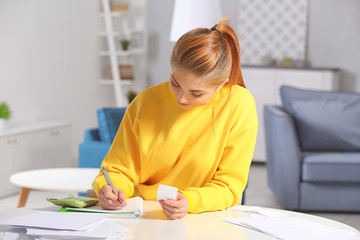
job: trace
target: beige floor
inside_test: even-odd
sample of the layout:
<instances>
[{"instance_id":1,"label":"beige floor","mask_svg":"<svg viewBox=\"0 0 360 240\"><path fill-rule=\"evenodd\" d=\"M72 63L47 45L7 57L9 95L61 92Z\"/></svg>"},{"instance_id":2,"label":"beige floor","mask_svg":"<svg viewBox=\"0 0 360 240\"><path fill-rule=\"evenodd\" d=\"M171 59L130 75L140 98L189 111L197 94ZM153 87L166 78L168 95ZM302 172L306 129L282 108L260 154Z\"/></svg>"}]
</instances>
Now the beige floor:
<instances>
[{"instance_id":1,"label":"beige floor","mask_svg":"<svg viewBox=\"0 0 360 240\"><path fill-rule=\"evenodd\" d=\"M267 185L267 181L266 168L264 164L258 163L254 163L251 167L250 171L249 180L250 184L246 192L246 205L258 206L276 208L281 209L283 208L277 200L270 190ZM360 231L360 213L309 213L319 216L335 220L351 226ZM28 200L27 207L36 208L51 206L52 204L46 201L46 197L66 197L66 193L40 192L31 192ZM16 207L18 199L18 195L12 195L4 198L0 198L0 215L1 211L8 210Z\"/></svg>"}]
</instances>

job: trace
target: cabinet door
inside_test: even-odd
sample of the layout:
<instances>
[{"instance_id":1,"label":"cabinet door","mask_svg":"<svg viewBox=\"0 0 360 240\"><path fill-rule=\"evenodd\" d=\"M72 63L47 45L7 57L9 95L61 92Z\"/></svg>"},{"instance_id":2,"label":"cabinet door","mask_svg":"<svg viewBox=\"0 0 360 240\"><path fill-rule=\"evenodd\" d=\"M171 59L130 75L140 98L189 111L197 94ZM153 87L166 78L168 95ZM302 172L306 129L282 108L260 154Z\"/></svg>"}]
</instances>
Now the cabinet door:
<instances>
[{"instance_id":1,"label":"cabinet door","mask_svg":"<svg viewBox=\"0 0 360 240\"><path fill-rule=\"evenodd\" d=\"M275 102L276 94L276 82L274 70L264 70L260 71L256 69L243 69L242 73L246 87L251 93L255 99L258 117L259 124L256 144L253 159L256 161L265 161L266 157L265 140L264 122L263 115L263 111L264 105L268 104L272 104Z\"/></svg>"},{"instance_id":2,"label":"cabinet door","mask_svg":"<svg viewBox=\"0 0 360 240\"><path fill-rule=\"evenodd\" d=\"M45 131L40 134L41 141L47 144L44 146L39 146L41 156L37 159L36 163L43 167L50 168L69 167L73 167L72 161L71 146L71 127L64 127L62 128L55 128Z\"/></svg>"},{"instance_id":3,"label":"cabinet door","mask_svg":"<svg viewBox=\"0 0 360 240\"><path fill-rule=\"evenodd\" d=\"M69 127L62 128L56 128L45 130L39 131L31 134L31 142L28 142L28 150L31 160L31 169L51 168L66 167L72 167L71 150L71 131Z\"/></svg>"},{"instance_id":4,"label":"cabinet door","mask_svg":"<svg viewBox=\"0 0 360 240\"><path fill-rule=\"evenodd\" d=\"M13 172L17 172L38 169L47 168L68 167L72 167L71 150L71 132L70 127L47 129L26 133L16 136L11 153L11 159L14 163L12 169Z\"/></svg>"},{"instance_id":5,"label":"cabinet door","mask_svg":"<svg viewBox=\"0 0 360 240\"><path fill-rule=\"evenodd\" d=\"M13 173L30 170L33 169L32 165L32 161L31 161L33 157L32 153L30 150L34 140L31 133L28 133L24 134L20 134L13 137L12 138L13 143L12 144L11 157L12 167L12 171Z\"/></svg>"},{"instance_id":6,"label":"cabinet door","mask_svg":"<svg viewBox=\"0 0 360 240\"><path fill-rule=\"evenodd\" d=\"M291 86L302 89L317 90L324 90L324 85L325 85L324 81L330 81L331 79L328 80L324 79L322 71L316 71L296 70L280 70L275 74L277 74L276 79L277 77L277 87L279 90L282 85L286 85ZM280 106L281 102L280 94L277 94L275 101L276 104Z\"/></svg>"},{"instance_id":7,"label":"cabinet door","mask_svg":"<svg viewBox=\"0 0 360 240\"><path fill-rule=\"evenodd\" d=\"M17 187L11 183L10 183L9 179L12 173L13 173L12 160L13 140L10 136L9 138L1 138L0 141L0 154L1 152L0 161L1 166L0 169L0 197L15 193L17 191Z\"/></svg>"}]
</instances>

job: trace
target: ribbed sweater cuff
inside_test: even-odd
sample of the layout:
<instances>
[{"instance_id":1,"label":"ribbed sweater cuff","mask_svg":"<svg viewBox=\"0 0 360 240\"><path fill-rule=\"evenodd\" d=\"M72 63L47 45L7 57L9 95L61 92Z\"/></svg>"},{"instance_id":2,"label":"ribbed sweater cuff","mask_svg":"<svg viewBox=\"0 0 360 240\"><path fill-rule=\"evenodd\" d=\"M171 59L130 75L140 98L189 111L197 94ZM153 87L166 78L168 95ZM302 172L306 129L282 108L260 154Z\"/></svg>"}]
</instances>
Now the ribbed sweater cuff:
<instances>
[{"instance_id":1,"label":"ribbed sweater cuff","mask_svg":"<svg viewBox=\"0 0 360 240\"><path fill-rule=\"evenodd\" d=\"M200 198L199 194L195 191L188 191L184 190L186 191L179 191L186 196L189 202L189 213L197 213L199 208L200 202Z\"/></svg>"}]
</instances>

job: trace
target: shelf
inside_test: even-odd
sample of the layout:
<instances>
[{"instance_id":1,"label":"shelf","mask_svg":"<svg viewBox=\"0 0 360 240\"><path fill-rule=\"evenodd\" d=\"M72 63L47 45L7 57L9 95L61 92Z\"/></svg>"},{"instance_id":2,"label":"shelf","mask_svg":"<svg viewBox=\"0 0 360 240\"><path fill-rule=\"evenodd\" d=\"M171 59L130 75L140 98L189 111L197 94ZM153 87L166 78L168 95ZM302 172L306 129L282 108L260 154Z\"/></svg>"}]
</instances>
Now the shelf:
<instances>
[{"instance_id":1,"label":"shelf","mask_svg":"<svg viewBox=\"0 0 360 240\"><path fill-rule=\"evenodd\" d=\"M116 51L116 55L119 56L129 56L133 54L140 54L145 53L144 49L129 49L131 50L123 51ZM100 51L99 54L101 56L110 56L110 52L108 51Z\"/></svg>"},{"instance_id":2,"label":"shelf","mask_svg":"<svg viewBox=\"0 0 360 240\"><path fill-rule=\"evenodd\" d=\"M115 80L107 79L102 79L98 82L102 85L111 85L115 84L112 82ZM125 86L128 85L132 85L134 81L135 80L127 80L125 79L123 80L124 79L120 80L120 84Z\"/></svg>"},{"instance_id":3,"label":"shelf","mask_svg":"<svg viewBox=\"0 0 360 240\"><path fill-rule=\"evenodd\" d=\"M97 15L98 21L103 22L98 28L97 35L100 40L97 54L98 52L100 67L100 77L97 81L97 85L107 85L114 89L116 104L119 107L128 105L127 101L124 102L124 90L131 88L139 92L147 87L146 75L147 61L147 41L146 6L147 0L122 1L102 0L102 7ZM131 43L128 49L124 51L121 42L122 39L129 39ZM117 74L120 76L113 79L113 74ZM115 72L112 68L116 68Z\"/></svg>"},{"instance_id":4,"label":"shelf","mask_svg":"<svg viewBox=\"0 0 360 240\"><path fill-rule=\"evenodd\" d=\"M103 32L99 32L99 36L104 36L102 37L111 36L119 36L120 35L119 32L114 32L108 33L104 31Z\"/></svg>"},{"instance_id":5,"label":"shelf","mask_svg":"<svg viewBox=\"0 0 360 240\"><path fill-rule=\"evenodd\" d=\"M119 17L123 16L128 15L128 12L111 12L110 16L113 18ZM104 13L100 13L99 17L100 16L101 17L105 17L105 14Z\"/></svg>"},{"instance_id":6,"label":"shelf","mask_svg":"<svg viewBox=\"0 0 360 240\"><path fill-rule=\"evenodd\" d=\"M71 127L71 123L65 122L37 122L31 123L19 122L17 123L13 123L6 129L1 132L0 133L0 138L5 137L27 133L36 132L36 131L45 130L50 130L54 128L56 128Z\"/></svg>"},{"instance_id":7,"label":"shelf","mask_svg":"<svg viewBox=\"0 0 360 240\"><path fill-rule=\"evenodd\" d=\"M98 34L100 36L106 37L107 36L118 36L121 34L118 32L112 32L108 33L105 31L99 31ZM144 32L144 30L142 29L134 29L136 30L131 30L131 32Z\"/></svg>"},{"instance_id":8,"label":"shelf","mask_svg":"<svg viewBox=\"0 0 360 240\"><path fill-rule=\"evenodd\" d=\"M243 65L240 67L245 68L257 68L262 69L260 68L269 69L280 69L297 70L306 70L323 71L340 71L340 69L338 68L333 68L315 67L308 66L304 67L298 67L292 66L294 67L275 66L256 65L255 65Z\"/></svg>"}]
</instances>

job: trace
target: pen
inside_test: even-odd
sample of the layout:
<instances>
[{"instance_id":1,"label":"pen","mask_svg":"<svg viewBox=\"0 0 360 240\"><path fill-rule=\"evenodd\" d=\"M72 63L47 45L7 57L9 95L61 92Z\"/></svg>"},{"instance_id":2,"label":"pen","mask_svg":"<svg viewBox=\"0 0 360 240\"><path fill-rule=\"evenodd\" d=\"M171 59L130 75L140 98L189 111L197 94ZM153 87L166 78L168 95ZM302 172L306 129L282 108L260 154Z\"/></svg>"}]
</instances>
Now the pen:
<instances>
[{"instance_id":1,"label":"pen","mask_svg":"<svg viewBox=\"0 0 360 240\"><path fill-rule=\"evenodd\" d=\"M119 196L119 195L114 186L107 172L103 166L102 169L103 174L105 177L107 184L111 186L113 190L113 191L117 196L118 198ZM122 207L123 207L123 204L121 200L120 202Z\"/></svg>"}]
</instances>

